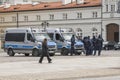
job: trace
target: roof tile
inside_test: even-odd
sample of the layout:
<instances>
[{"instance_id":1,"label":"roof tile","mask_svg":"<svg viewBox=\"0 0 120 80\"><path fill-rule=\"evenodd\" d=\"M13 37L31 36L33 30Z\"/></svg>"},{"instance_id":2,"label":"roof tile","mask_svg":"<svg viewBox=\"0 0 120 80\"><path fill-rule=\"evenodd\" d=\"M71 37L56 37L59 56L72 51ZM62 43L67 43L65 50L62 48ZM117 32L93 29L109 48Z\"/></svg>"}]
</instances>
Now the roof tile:
<instances>
[{"instance_id":1,"label":"roof tile","mask_svg":"<svg viewBox=\"0 0 120 80\"><path fill-rule=\"evenodd\" d=\"M71 3L69 4L63 5L62 2L42 2L38 4L34 5L30 4L25 4L21 5L23 4L13 5L8 8L6 8L0 7L0 12L9 12L20 11L24 11L39 10L44 10L48 9L46 10L57 9L72 8L88 7L97 6L101 6L101 0L85 0L85 3L83 4L76 4L76 2Z\"/></svg>"}]
</instances>

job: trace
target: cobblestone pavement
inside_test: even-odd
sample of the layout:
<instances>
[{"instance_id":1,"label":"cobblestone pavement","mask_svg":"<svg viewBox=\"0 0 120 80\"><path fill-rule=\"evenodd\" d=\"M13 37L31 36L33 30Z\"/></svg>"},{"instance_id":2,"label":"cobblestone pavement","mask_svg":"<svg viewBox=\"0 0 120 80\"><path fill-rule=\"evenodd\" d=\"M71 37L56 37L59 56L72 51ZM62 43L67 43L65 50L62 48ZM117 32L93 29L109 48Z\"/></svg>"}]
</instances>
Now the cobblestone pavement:
<instances>
[{"instance_id":1,"label":"cobblestone pavement","mask_svg":"<svg viewBox=\"0 0 120 80\"><path fill-rule=\"evenodd\" d=\"M91 78L79 79L75 79L78 80L120 80L120 76L112 76L110 77L105 77L95 78Z\"/></svg>"},{"instance_id":2,"label":"cobblestone pavement","mask_svg":"<svg viewBox=\"0 0 120 80\"><path fill-rule=\"evenodd\" d=\"M42 64L40 64L38 63L39 57L35 57L29 56L31 57L26 57L23 55L15 55L14 57L10 57L5 53L1 51L0 54L0 80L81 80L85 78L93 78L96 80L98 80L97 79L93 77L98 77L115 76L120 76L120 51L114 51L110 50L112 51L103 51L101 56L86 56L83 54L80 56L59 56L59 55L52 57L53 61L53 63L49 64L47 63L46 59L44 60Z\"/></svg>"}]
</instances>

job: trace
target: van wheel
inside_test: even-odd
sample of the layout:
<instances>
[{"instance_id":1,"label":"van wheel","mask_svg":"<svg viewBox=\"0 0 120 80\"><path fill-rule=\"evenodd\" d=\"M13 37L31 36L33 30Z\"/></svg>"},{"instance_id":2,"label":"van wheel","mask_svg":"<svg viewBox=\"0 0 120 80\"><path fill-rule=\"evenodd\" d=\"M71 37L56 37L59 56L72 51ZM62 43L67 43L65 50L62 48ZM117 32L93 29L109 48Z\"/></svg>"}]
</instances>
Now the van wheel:
<instances>
[{"instance_id":1,"label":"van wheel","mask_svg":"<svg viewBox=\"0 0 120 80\"><path fill-rule=\"evenodd\" d=\"M61 53L61 55L68 55L69 52L68 49L64 48L62 48Z\"/></svg>"},{"instance_id":2,"label":"van wheel","mask_svg":"<svg viewBox=\"0 0 120 80\"><path fill-rule=\"evenodd\" d=\"M29 56L29 53L25 53L25 56Z\"/></svg>"},{"instance_id":3,"label":"van wheel","mask_svg":"<svg viewBox=\"0 0 120 80\"><path fill-rule=\"evenodd\" d=\"M77 55L81 55L82 53L81 52L77 52Z\"/></svg>"},{"instance_id":4,"label":"van wheel","mask_svg":"<svg viewBox=\"0 0 120 80\"><path fill-rule=\"evenodd\" d=\"M39 51L36 49L34 49L32 53L33 56L39 56Z\"/></svg>"},{"instance_id":5,"label":"van wheel","mask_svg":"<svg viewBox=\"0 0 120 80\"><path fill-rule=\"evenodd\" d=\"M54 56L56 54L54 53L49 53L50 56Z\"/></svg>"},{"instance_id":6,"label":"van wheel","mask_svg":"<svg viewBox=\"0 0 120 80\"><path fill-rule=\"evenodd\" d=\"M8 49L7 54L10 56L14 56L15 54L12 49Z\"/></svg>"}]
</instances>

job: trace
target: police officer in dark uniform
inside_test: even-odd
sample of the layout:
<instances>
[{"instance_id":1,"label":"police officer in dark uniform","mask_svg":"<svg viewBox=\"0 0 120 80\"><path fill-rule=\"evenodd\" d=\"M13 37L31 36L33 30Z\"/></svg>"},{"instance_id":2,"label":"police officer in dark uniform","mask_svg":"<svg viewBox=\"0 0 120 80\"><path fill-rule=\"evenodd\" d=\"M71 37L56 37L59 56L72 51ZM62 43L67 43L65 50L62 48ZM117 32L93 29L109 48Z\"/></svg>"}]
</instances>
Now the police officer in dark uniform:
<instances>
[{"instance_id":1,"label":"police officer in dark uniform","mask_svg":"<svg viewBox=\"0 0 120 80\"><path fill-rule=\"evenodd\" d=\"M93 53L94 51L95 53L96 47L96 42L97 40L95 36L94 35L91 41L92 41L92 52L91 56Z\"/></svg>"},{"instance_id":2,"label":"police officer in dark uniform","mask_svg":"<svg viewBox=\"0 0 120 80\"><path fill-rule=\"evenodd\" d=\"M72 57L73 53L75 53L74 44L75 46L75 37L76 36L72 35L71 40L71 54L70 54Z\"/></svg>"},{"instance_id":3,"label":"police officer in dark uniform","mask_svg":"<svg viewBox=\"0 0 120 80\"><path fill-rule=\"evenodd\" d=\"M83 41L86 52L86 56L89 56L90 54L91 43L88 37L84 37L84 40Z\"/></svg>"},{"instance_id":4,"label":"police officer in dark uniform","mask_svg":"<svg viewBox=\"0 0 120 80\"><path fill-rule=\"evenodd\" d=\"M95 57L96 53L97 49L98 51L98 57L99 55L100 57L103 44L103 39L100 34L97 39L95 49L96 47L94 54Z\"/></svg>"}]
</instances>

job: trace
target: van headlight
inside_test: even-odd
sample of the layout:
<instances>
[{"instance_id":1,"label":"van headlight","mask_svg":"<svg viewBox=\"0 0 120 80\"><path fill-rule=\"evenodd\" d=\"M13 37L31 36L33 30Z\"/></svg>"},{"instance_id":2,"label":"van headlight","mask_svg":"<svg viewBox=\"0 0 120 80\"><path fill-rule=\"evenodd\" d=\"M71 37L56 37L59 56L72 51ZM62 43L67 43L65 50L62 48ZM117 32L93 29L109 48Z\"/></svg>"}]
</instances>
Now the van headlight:
<instances>
[{"instance_id":1,"label":"van headlight","mask_svg":"<svg viewBox=\"0 0 120 80\"><path fill-rule=\"evenodd\" d=\"M39 48L42 48L42 44L43 43L39 42L38 43Z\"/></svg>"}]
</instances>

